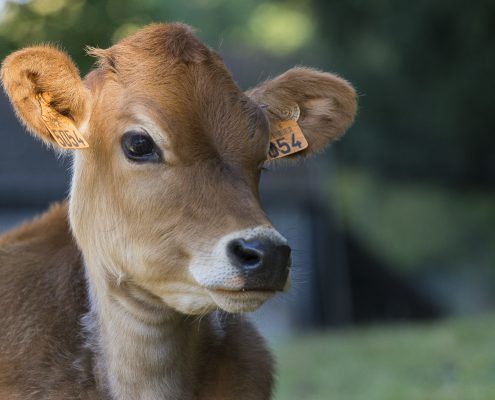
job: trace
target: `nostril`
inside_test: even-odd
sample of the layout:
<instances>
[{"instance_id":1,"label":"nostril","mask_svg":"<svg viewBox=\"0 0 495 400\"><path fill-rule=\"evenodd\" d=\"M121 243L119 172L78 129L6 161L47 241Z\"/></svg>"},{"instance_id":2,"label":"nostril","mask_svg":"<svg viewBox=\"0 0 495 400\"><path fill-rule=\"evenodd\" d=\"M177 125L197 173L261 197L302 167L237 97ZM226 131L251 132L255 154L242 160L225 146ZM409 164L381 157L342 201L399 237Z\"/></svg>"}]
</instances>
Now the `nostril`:
<instances>
[{"instance_id":1,"label":"nostril","mask_svg":"<svg viewBox=\"0 0 495 400\"><path fill-rule=\"evenodd\" d=\"M246 239L240 238L234 239L227 244L226 251L231 264L241 272L245 280L244 289L271 290L283 290L286 284L291 264L291 251L290 247L270 238L260 238Z\"/></svg>"},{"instance_id":2,"label":"nostril","mask_svg":"<svg viewBox=\"0 0 495 400\"><path fill-rule=\"evenodd\" d=\"M279 245L281 246L277 246L277 251L280 258L282 264L285 264L288 269L291 265L290 264L291 248L289 246L285 245Z\"/></svg>"},{"instance_id":3,"label":"nostril","mask_svg":"<svg viewBox=\"0 0 495 400\"><path fill-rule=\"evenodd\" d=\"M241 239L230 242L228 249L228 253L230 258L237 264L244 267L257 266L262 262L263 258L263 252L256 243L249 243Z\"/></svg>"},{"instance_id":4,"label":"nostril","mask_svg":"<svg viewBox=\"0 0 495 400\"><path fill-rule=\"evenodd\" d=\"M260 260L260 255L256 252L252 250L248 249L245 248L239 245L235 246L235 247L233 251L236 257L245 263L249 264L253 264L259 262Z\"/></svg>"}]
</instances>

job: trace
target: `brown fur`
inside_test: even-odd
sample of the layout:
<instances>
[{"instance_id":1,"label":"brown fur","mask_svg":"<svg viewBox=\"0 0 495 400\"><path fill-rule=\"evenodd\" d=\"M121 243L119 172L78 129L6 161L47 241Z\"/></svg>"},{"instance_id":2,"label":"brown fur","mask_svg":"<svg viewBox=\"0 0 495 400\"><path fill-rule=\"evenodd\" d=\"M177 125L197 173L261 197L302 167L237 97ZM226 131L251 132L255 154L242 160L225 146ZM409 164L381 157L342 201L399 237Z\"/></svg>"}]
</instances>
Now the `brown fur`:
<instances>
[{"instance_id":1,"label":"brown fur","mask_svg":"<svg viewBox=\"0 0 495 400\"><path fill-rule=\"evenodd\" d=\"M236 86L220 57L201 43L189 27L179 24L154 24L107 50L94 49L90 52L99 58L98 66L82 81L72 61L63 53L51 47L34 47L15 52L4 61L1 74L4 86L18 114L32 132L51 144L55 144L41 122L36 95L47 92L54 110L71 118L91 146L75 153L70 205L57 205L41 218L0 238L0 394L2 399L258 399L270 399L273 381L271 358L258 334L247 321L233 313L255 310L274 292L243 290L244 280L226 264L223 243L236 235L269 235L282 244L284 239L275 231L261 209L258 192L260 169L267 156L270 124L296 104L301 110L300 124L310 144L305 154L320 151L330 142L341 135L353 120L356 109L355 92L347 82L333 75L305 68L296 68L243 94ZM129 129L146 130L163 152L164 160L154 164L137 164L126 160L120 146L121 135Z\"/></svg>"}]
</instances>

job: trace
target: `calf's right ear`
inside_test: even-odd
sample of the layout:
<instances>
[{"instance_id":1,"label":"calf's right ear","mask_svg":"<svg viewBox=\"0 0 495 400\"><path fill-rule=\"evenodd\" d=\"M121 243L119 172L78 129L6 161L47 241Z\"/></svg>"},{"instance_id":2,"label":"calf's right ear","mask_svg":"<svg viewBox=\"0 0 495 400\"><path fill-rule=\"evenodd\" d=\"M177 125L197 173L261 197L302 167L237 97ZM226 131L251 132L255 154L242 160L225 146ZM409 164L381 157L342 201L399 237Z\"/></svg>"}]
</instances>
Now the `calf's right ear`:
<instances>
[{"instance_id":1,"label":"calf's right ear","mask_svg":"<svg viewBox=\"0 0 495 400\"><path fill-rule=\"evenodd\" d=\"M41 95L46 102L45 106L51 115L70 118L75 127L79 127L89 116L90 96L88 89L84 86L78 70L73 61L63 52L51 46L37 46L27 48L14 52L4 60L1 70L1 77L4 88L19 118L30 131L47 143L52 145L56 143L43 121L40 100Z\"/></svg>"}]
</instances>

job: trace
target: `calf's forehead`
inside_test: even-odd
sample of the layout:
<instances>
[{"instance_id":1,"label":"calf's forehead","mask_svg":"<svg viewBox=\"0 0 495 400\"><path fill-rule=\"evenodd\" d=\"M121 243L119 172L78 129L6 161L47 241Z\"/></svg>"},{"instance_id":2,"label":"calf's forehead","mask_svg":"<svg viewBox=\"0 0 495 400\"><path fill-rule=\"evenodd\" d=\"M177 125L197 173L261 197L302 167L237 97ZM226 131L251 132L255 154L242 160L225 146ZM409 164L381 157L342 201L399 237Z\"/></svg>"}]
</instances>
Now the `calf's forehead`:
<instances>
[{"instance_id":1,"label":"calf's forehead","mask_svg":"<svg viewBox=\"0 0 495 400\"><path fill-rule=\"evenodd\" d=\"M159 52L151 54L141 49L137 50L134 58L129 58L129 48L122 52L114 48L97 70L88 77L88 84L98 98L95 108L95 119L107 127L100 127L99 132L106 132L107 142L111 142L123 127L115 121L130 122L139 115L153 119L166 133L176 152L183 160L217 157L225 157L247 162L259 163L265 154L267 134L264 118L257 105L240 91L220 58L210 51L199 63L186 63ZM254 132L262 121L263 132L260 137L255 137Z\"/></svg>"}]
</instances>

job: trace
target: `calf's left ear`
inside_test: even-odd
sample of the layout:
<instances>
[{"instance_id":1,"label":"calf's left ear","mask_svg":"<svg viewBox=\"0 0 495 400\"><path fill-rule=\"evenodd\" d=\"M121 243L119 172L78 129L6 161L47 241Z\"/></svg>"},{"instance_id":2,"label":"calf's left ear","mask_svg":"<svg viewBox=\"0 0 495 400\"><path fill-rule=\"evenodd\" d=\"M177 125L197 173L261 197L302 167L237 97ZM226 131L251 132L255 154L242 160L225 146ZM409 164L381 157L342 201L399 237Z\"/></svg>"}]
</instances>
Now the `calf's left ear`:
<instances>
[{"instance_id":1,"label":"calf's left ear","mask_svg":"<svg viewBox=\"0 0 495 400\"><path fill-rule=\"evenodd\" d=\"M327 145L344 134L353 121L357 110L356 92L348 82L335 75L308 68L297 67L289 70L283 74L271 80L265 82L245 93L258 104L266 106L268 117L272 126L277 122L292 117L296 119L308 143L307 148L288 157L308 155L322 151ZM294 116L294 109L299 115Z\"/></svg>"}]
</instances>

